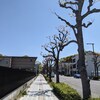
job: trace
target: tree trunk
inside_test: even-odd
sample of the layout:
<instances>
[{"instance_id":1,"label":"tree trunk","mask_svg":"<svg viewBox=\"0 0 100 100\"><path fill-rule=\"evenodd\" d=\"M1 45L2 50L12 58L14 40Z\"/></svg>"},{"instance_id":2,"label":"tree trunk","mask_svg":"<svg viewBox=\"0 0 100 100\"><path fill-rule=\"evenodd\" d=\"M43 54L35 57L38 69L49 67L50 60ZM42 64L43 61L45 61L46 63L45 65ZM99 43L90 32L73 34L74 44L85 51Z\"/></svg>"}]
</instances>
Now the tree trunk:
<instances>
[{"instance_id":1,"label":"tree trunk","mask_svg":"<svg viewBox=\"0 0 100 100\"><path fill-rule=\"evenodd\" d=\"M82 46L79 46L81 49L79 49L79 71L81 75L82 86L83 90L83 99L85 99L89 98L91 94L90 89L90 85L89 81L87 77L87 73L85 65L84 54L84 50L82 51Z\"/></svg>"},{"instance_id":2,"label":"tree trunk","mask_svg":"<svg viewBox=\"0 0 100 100\"><path fill-rule=\"evenodd\" d=\"M98 66L97 67L97 77L99 77Z\"/></svg>"},{"instance_id":3,"label":"tree trunk","mask_svg":"<svg viewBox=\"0 0 100 100\"><path fill-rule=\"evenodd\" d=\"M91 93L90 89L90 85L89 81L87 77L87 73L85 63L85 57L84 53L85 55L84 50L84 45L82 31L82 25L81 27L82 23L81 21L78 21L78 25L77 30L78 34L77 32L78 37L77 38L78 46L79 60L78 65L79 63L78 68L81 75L82 86L83 90L83 99L86 99L90 97Z\"/></svg>"},{"instance_id":4,"label":"tree trunk","mask_svg":"<svg viewBox=\"0 0 100 100\"><path fill-rule=\"evenodd\" d=\"M94 74L95 78L97 75L96 70L97 72L97 65L95 60L94 62ZM95 57L95 56L94 55L94 57Z\"/></svg>"},{"instance_id":5,"label":"tree trunk","mask_svg":"<svg viewBox=\"0 0 100 100\"><path fill-rule=\"evenodd\" d=\"M49 82L53 81L51 79L51 66L50 64L49 76Z\"/></svg>"},{"instance_id":6,"label":"tree trunk","mask_svg":"<svg viewBox=\"0 0 100 100\"><path fill-rule=\"evenodd\" d=\"M58 59L56 62L56 83L59 83L59 68Z\"/></svg>"},{"instance_id":7,"label":"tree trunk","mask_svg":"<svg viewBox=\"0 0 100 100\"><path fill-rule=\"evenodd\" d=\"M94 66L94 72L95 78L97 75L96 70L96 66Z\"/></svg>"},{"instance_id":8,"label":"tree trunk","mask_svg":"<svg viewBox=\"0 0 100 100\"><path fill-rule=\"evenodd\" d=\"M48 76L48 60L47 62L47 78Z\"/></svg>"}]
</instances>

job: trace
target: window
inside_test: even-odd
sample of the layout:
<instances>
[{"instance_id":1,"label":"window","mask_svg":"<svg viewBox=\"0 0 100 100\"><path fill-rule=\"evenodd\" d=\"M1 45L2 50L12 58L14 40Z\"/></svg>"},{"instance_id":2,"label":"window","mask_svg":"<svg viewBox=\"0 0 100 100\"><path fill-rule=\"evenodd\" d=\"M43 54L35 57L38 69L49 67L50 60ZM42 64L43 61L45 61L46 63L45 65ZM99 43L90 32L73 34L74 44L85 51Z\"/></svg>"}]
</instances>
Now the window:
<instances>
[{"instance_id":1,"label":"window","mask_svg":"<svg viewBox=\"0 0 100 100\"><path fill-rule=\"evenodd\" d=\"M76 64L75 65L74 63L73 68L76 68Z\"/></svg>"},{"instance_id":2,"label":"window","mask_svg":"<svg viewBox=\"0 0 100 100\"><path fill-rule=\"evenodd\" d=\"M75 60L75 59L73 59L72 61L74 64Z\"/></svg>"},{"instance_id":3,"label":"window","mask_svg":"<svg viewBox=\"0 0 100 100\"><path fill-rule=\"evenodd\" d=\"M8 61L6 61L6 64L8 64Z\"/></svg>"}]
</instances>

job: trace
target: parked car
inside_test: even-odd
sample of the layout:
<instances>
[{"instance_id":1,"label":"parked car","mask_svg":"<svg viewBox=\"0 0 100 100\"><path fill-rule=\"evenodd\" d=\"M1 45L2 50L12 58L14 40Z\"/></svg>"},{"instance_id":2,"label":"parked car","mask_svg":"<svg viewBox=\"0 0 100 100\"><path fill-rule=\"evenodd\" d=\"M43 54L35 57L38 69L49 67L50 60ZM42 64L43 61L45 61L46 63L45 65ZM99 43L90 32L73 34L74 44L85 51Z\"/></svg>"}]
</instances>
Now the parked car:
<instances>
[{"instance_id":1,"label":"parked car","mask_svg":"<svg viewBox=\"0 0 100 100\"><path fill-rule=\"evenodd\" d=\"M81 78L81 75L79 74L74 74L74 78Z\"/></svg>"}]
</instances>

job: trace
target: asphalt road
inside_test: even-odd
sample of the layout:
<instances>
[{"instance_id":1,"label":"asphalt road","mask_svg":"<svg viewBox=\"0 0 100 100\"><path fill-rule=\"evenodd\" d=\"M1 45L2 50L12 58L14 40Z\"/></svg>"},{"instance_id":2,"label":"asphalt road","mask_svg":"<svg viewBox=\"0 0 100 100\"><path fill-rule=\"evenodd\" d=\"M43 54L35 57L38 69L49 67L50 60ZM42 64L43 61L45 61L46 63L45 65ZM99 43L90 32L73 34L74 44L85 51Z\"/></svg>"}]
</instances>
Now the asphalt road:
<instances>
[{"instance_id":1,"label":"asphalt road","mask_svg":"<svg viewBox=\"0 0 100 100\"><path fill-rule=\"evenodd\" d=\"M73 77L67 77L62 75L62 77L60 74L60 82L63 82L67 84L73 88L77 90L77 91L81 96L82 98L82 90L81 79L77 79ZM90 80L90 84L92 97L96 98L94 97L100 97L100 81L98 81ZM51 79L54 81L55 83L56 78L57 77Z\"/></svg>"}]
</instances>

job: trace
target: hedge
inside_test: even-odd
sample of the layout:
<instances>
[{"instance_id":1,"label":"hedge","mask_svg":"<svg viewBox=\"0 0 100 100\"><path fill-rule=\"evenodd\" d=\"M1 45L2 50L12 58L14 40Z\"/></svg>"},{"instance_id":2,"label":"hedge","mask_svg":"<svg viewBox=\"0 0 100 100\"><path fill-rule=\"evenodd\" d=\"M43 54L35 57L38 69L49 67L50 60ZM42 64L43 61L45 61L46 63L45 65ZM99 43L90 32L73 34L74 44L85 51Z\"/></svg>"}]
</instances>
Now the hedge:
<instances>
[{"instance_id":1,"label":"hedge","mask_svg":"<svg viewBox=\"0 0 100 100\"><path fill-rule=\"evenodd\" d=\"M55 94L59 99L60 100L82 100L80 96L77 91L72 88L66 84L64 83L58 83L50 82L49 85L50 83L50 85L53 89L53 91ZM100 98L90 98L87 100L100 100ZM48 81L49 82L49 78L45 75L44 76L47 82Z\"/></svg>"},{"instance_id":2,"label":"hedge","mask_svg":"<svg viewBox=\"0 0 100 100\"><path fill-rule=\"evenodd\" d=\"M90 100L100 100L100 98L89 98L91 99L87 99Z\"/></svg>"},{"instance_id":3,"label":"hedge","mask_svg":"<svg viewBox=\"0 0 100 100\"><path fill-rule=\"evenodd\" d=\"M51 85L53 88L53 90L56 96L61 100L81 100L81 98L77 91L72 88L69 86L63 83L53 83L52 81Z\"/></svg>"}]
</instances>

